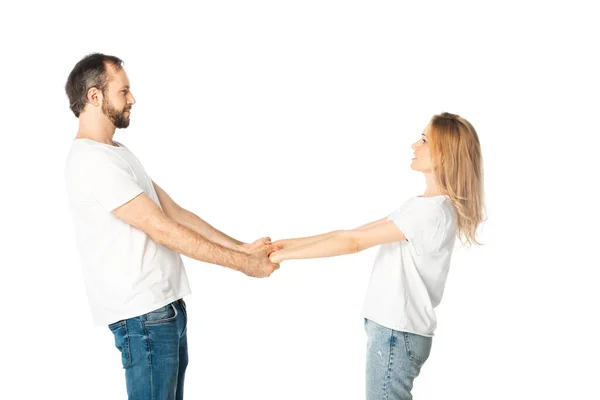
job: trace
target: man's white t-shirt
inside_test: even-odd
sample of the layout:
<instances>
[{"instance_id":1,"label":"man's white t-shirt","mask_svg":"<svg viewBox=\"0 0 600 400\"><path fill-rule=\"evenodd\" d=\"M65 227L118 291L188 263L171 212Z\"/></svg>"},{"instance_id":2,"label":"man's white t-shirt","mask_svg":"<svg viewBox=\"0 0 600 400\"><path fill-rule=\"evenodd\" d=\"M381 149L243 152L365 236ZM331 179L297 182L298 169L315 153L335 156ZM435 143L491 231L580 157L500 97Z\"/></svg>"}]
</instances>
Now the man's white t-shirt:
<instances>
[{"instance_id":1,"label":"man's white t-shirt","mask_svg":"<svg viewBox=\"0 0 600 400\"><path fill-rule=\"evenodd\" d=\"M434 309L441 301L457 234L457 217L455 209L448 196L422 197L412 197L386 218L393 221L408 240L381 245L375 262L367 292L362 314L366 318L387 328L432 337L436 328L436 317Z\"/></svg>"},{"instance_id":2,"label":"man's white t-shirt","mask_svg":"<svg viewBox=\"0 0 600 400\"><path fill-rule=\"evenodd\" d=\"M152 240L148 235L117 218L111 211L143 193L147 194L160 208L160 203L152 182L139 161L129 149L123 145L113 146L88 139L75 139L67 157L65 169L66 187L75 229L77 247L80 258L90 306L95 325L104 325L147 313L190 294L188 279L180 254Z\"/></svg>"}]
</instances>

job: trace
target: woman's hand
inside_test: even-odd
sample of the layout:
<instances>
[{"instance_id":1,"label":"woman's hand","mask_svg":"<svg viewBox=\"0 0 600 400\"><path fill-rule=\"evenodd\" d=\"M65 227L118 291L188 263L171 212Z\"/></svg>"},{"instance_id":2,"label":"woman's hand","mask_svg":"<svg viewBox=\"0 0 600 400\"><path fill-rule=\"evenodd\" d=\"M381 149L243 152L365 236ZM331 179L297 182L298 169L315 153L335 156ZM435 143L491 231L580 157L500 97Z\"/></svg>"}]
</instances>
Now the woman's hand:
<instances>
[{"instance_id":1,"label":"woman's hand","mask_svg":"<svg viewBox=\"0 0 600 400\"><path fill-rule=\"evenodd\" d=\"M290 246L290 240L286 239L282 239L274 242L272 242L272 245L276 246L280 249L283 249Z\"/></svg>"},{"instance_id":2,"label":"woman's hand","mask_svg":"<svg viewBox=\"0 0 600 400\"><path fill-rule=\"evenodd\" d=\"M274 251L269 254L269 258L271 262L275 264L280 264L283 260L284 262L283 256L283 252L278 250Z\"/></svg>"},{"instance_id":3,"label":"woman's hand","mask_svg":"<svg viewBox=\"0 0 600 400\"><path fill-rule=\"evenodd\" d=\"M247 254L249 254L253 253L257 250L265 246L271 245L271 238L269 237L263 237L259 239L252 243L246 243L240 246L239 252L240 251Z\"/></svg>"}]
</instances>

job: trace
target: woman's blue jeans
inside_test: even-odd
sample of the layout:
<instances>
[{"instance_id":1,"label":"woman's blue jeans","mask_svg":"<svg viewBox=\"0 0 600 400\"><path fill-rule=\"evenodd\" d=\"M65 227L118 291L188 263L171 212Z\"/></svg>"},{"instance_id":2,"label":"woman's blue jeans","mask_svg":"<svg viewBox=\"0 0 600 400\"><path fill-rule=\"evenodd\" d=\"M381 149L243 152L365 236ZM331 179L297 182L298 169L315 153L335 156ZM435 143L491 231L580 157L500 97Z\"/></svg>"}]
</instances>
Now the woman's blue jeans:
<instances>
[{"instance_id":1,"label":"woman's blue jeans","mask_svg":"<svg viewBox=\"0 0 600 400\"><path fill-rule=\"evenodd\" d=\"M432 338L406 332L398 331L384 327L370 320L365 319L365 328L368 338L366 360L366 400L412 400L411 392L414 380L419 374L421 368L429 356L432 342Z\"/></svg>"}]
</instances>

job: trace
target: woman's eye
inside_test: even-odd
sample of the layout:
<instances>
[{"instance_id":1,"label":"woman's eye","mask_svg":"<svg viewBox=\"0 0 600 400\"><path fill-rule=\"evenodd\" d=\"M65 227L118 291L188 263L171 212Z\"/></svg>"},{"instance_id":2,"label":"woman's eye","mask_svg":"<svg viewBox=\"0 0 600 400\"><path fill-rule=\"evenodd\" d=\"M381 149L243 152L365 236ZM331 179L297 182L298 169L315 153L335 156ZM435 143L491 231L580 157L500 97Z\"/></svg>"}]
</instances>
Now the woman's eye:
<instances>
[{"instance_id":1,"label":"woman's eye","mask_svg":"<svg viewBox=\"0 0 600 400\"><path fill-rule=\"evenodd\" d=\"M427 141L423 138L421 139L423 143L427 143Z\"/></svg>"}]
</instances>

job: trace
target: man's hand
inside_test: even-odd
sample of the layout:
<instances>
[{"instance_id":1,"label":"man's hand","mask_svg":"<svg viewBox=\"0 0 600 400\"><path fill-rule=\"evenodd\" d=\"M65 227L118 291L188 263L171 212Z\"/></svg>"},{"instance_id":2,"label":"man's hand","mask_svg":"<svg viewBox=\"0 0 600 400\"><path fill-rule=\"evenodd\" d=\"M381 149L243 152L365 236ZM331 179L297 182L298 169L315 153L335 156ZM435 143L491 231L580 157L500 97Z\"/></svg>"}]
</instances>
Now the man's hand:
<instances>
[{"instance_id":1,"label":"man's hand","mask_svg":"<svg viewBox=\"0 0 600 400\"><path fill-rule=\"evenodd\" d=\"M273 245L268 245L264 244L260 245L257 244L255 249L250 253L250 260L248 266L241 271L249 276L254 277L261 278L270 276L273 271L279 268L279 264L275 264L269 260L269 256L274 250Z\"/></svg>"}]
</instances>

